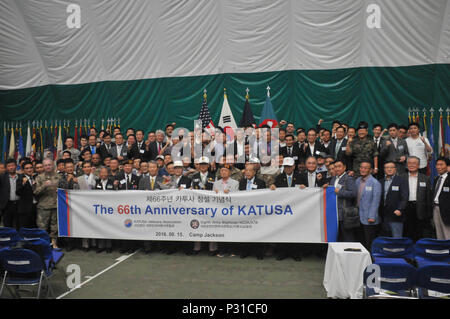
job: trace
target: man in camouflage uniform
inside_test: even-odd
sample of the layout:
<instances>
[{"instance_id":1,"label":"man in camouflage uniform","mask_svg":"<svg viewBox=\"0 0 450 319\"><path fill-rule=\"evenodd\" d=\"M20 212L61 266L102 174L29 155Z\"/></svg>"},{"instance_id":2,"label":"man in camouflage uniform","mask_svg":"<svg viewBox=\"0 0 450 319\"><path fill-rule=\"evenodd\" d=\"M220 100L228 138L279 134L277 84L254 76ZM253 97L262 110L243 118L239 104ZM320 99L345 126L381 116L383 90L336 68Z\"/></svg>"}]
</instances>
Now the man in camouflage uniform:
<instances>
[{"instance_id":1,"label":"man in camouflage uniform","mask_svg":"<svg viewBox=\"0 0 450 319\"><path fill-rule=\"evenodd\" d=\"M372 173L377 175L378 171L378 157L379 153L376 145L372 138L368 138L368 124L365 122L361 122L358 127L357 131L358 137L353 138L351 137L349 138L346 149L346 156L353 156L353 165L352 170L354 175L359 177L359 169L360 163L364 161L368 161L372 163L374 168Z\"/></svg>"},{"instance_id":2,"label":"man in camouflage uniform","mask_svg":"<svg viewBox=\"0 0 450 319\"><path fill-rule=\"evenodd\" d=\"M33 192L39 199L37 206L37 226L41 229L48 231L50 228L49 234L51 238L53 247L57 247L56 243L58 227L57 220L57 190L61 176L55 172L53 161L47 158L43 160L44 172L36 177L36 182L33 187Z\"/></svg>"}]
</instances>

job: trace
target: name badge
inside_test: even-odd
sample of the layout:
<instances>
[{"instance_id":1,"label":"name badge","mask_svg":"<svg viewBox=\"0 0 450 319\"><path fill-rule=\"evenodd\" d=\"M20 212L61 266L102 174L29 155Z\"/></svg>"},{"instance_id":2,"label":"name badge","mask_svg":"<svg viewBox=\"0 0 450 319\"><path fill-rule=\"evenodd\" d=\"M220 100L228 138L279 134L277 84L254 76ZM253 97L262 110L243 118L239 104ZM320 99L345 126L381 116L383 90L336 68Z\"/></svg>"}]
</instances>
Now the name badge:
<instances>
[{"instance_id":1,"label":"name badge","mask_svg":"<svg viewBox=\"0 0 450 319\"><path fill-rule=\"evenodd\" d=\"M392 186L392 191L399 191L399 186Z\"/></svg>"},{"instance_id":2,"label":"name badge","mask_svg":"<svg viewBox=\"0 0 450 319\"><path fill-rule=\"evenodd\" d=\"M123 156L127 156L127 152L125 152L124 151Z\"/></svg>"},{"instance_id":3,"label":"name badge","mask_svg":"<svg viewBox=\"0 0 450 319\"><path fill-rule=\"evenodd\" d=\"M252 185L252 189L256 189L259 187L257 185L253 184Z\"/></svg>"},{"instance_id":4,"label":"name badge","mask_svg":"<svg viewBox=\"0 0 450 319\"><path fill-rule=\"evenodd\" d=\"M419 186L420 184L420 187L426 187L426 183L424 182L420 182Z\"/></svg>"},{"instance_id":5,"label":"name badge","mask_svg":"<svg viewBox=\"0 0 450 319\"><path fill-rule=\"evenodd\" d=\"M120 184L125 184L126 183L126 179L124 179L120 181Z\"/></svg>"},{"instance_id":6,"label":"name badge","mask_svg":"<svg viewBox=\"0 0 450 319\"><path fill-rule=\"evenodd\" d=\"M346 146L340 148L344 151L346 151Z\"/></svg>"},{"instance_id":7,"label":"name badge","mask_svg":"<svg viewBox=\"0 0 450 319\"><path fill-rule=\"evenodd\" d=\"M111 185L107 185L106 188L109 189L113 189L113 186Z\"/></svg>"},{"instance_id":8,"label":"name badge","mask_svg":"<svg viewBox=\"0 0 450 319\"><path fill-rule=\"evenodd\" d=\"M403 151L404 147L405 146L401 145L397 148L401 151Z\"/></svg>"},{"instance_id":9,"label":"name badge","mask_svg":"<svg viewBox=\"0 0 450 319\"><path fill-rule=\"evenodd\" d=\"M320 152L318 151L314 152L317 154L315 155L320 155Z\"/></svg>"},{"instance_id":10,"label":"name badge","mask_svg":"<svg viewBox=\"0 0 450 319\"><path fill-rule=\"evenodd\" d=\"M293 158L294 160L298 160L298 156L294 156Z\"/></svg>"},{"instance_id":11,"label":"name badge","mask_svg":"<svg viewBox=\"0 0 450 319\"><path fill-rule=\"evenodd\" d=\"M372 186L366 186L365 189L367 191L372 191Z\"/></svg>"},{"instance_id":12,"label":"name badge","mask_svg":"<svg viewBox=\"0 0 450 319\"><path fill-rule=\"evenodd\" d=\"M141 149L140 152L142 154L144 154L145 150Z\"/></svg>"},{"instance_id":13,"label":"name badge","mask_svg":"<svg viewBox=\"0 0 450 319\"><path fill-rule=\"evenodd\" d=\"M442 191L443 189L443 192L449 192L449 187L443 187Z\"/></svg>"},{"instance_id":14,"label":"name badge","mask_svg":"<svg viewBox=\"0 0 450 319\"><path fill-rule=\"evenodd\" d=\"M102 189L102 186L101 185L97 185L96 188L98 189Z\"/></svg>"},{"instance_id":15,"label":"name badge","mask_svg":"<svg viewBox=\"0 0 450 319\"><path fill-rule=\"evenodd\" d=\"M193 182L199 182L201 180L197 179L194 179Z\"/></svg>"},{"instance_id":16,"label":"name badge","mask_svg":"<svg viewBox=\"0 0 450 319\"><path fill-rule=\"evenodd\" d=\"M186 188L186 184L180 184L180 188L186 189L184 188Z\"/></svg>"}]
</instances>

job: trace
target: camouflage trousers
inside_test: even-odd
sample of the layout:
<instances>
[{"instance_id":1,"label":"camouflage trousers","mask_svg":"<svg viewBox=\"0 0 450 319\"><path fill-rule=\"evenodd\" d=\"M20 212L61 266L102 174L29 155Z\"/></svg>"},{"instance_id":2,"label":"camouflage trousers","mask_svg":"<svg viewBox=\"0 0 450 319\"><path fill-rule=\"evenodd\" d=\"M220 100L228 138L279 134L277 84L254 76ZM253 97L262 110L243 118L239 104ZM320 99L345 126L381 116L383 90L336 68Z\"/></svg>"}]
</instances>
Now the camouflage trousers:
<instances>
[{"instance_id":1,"label":"camouflage trousers","mask_svg":"<svg viewBox=\"0 0 450 319\"><path fill-rule=\"evenodd\" d=\"M49 209L37 208L37 218L36 223L38 227L39 228L44 230L47 231L52 239L56 239L58 236L57 210L58 209Z\"/></svg>"}]
</instances>

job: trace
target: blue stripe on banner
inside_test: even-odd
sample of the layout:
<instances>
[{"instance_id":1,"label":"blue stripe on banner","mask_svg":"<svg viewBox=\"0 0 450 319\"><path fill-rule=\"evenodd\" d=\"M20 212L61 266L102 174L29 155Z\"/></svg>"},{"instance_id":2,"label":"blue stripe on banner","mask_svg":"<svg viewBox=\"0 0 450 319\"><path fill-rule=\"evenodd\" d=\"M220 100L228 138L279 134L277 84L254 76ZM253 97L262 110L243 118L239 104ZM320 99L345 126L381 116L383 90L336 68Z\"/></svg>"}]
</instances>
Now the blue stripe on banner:
<instances>
[{"instance_id":1,"label":"blue stripe on banner","mask_svg":"<svg viewBox=\"0 0 450 319\"><path fill-rule=\"evenodd\" d=\"M338 232L338 221L337 204L337 200L334 187L328 187L326 191L326 216L327 238L327 242L337 242Z\"/></svg>"},{"instance_id":2,"label":"blue stripe on banner","mask_svg":"<svg viewBox=\"0 0 450 319\"><path fill-rule=\"evenodd\" d=\"M58 203L57 207L58 217L58 226L59 236L68 236L68 226L67 213L66 194L65 190L61 189L58 189Z\"/></svg>"}]
</instances>

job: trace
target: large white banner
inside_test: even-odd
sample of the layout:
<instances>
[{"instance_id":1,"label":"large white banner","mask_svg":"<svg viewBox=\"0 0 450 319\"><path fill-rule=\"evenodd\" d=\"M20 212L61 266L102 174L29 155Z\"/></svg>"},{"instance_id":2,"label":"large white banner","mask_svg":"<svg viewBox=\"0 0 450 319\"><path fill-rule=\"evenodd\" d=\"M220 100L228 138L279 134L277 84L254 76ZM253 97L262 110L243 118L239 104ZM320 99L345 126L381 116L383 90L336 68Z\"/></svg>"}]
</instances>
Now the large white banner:
<instances>
[{"instance_id":1,"label":"large white banner","mask_svg":"<svg viewBox=\"0 0 450 319\"><path fill-rule=\"evenodd\" d=\"M334 189L310 188L305 189L291 188L274 190L258 190L223 194L210 191L186 190L138 191L58 190L58 215L59 235L63 237L150 240L191 241L244 242L327 242L336 241L337 233L337 221L336 198Z\"/></svg>"}]
</instances>

